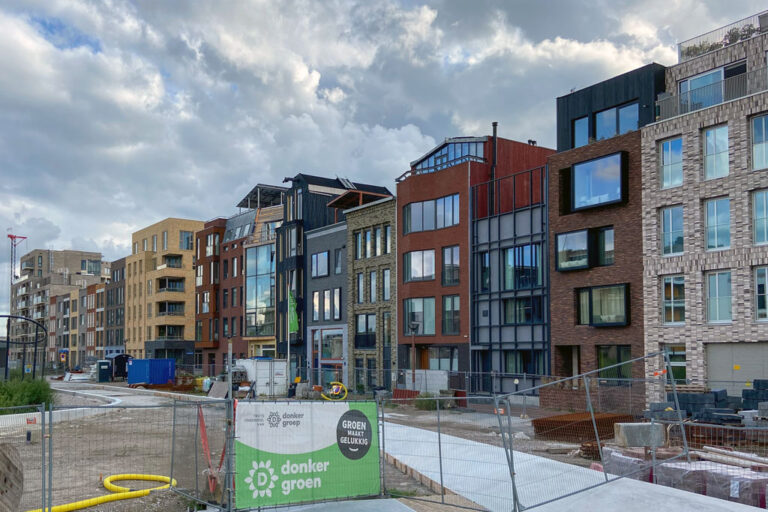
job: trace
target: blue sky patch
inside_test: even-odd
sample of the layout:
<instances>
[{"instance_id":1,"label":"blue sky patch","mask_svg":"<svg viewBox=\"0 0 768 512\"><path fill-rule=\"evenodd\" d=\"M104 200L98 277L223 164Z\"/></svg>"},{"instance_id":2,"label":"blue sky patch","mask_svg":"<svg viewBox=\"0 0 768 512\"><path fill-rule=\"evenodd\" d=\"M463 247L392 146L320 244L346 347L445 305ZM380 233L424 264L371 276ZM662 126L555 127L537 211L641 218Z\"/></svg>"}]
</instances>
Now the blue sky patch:
<instances>
[{"instance_id":1,"label":"blue sky patch","mask_svg":"<svg viewBox=\"0 0 768 512\"><path fill-rule=\"evenodd\" d=\"M32 17L30 21L42 36L57 48L62 50L71 49L82 47L87 47L94 53L100 53L102 49L100 42L97 38L85 34L75 27L67 24L58 18Z\"/></svg>"}]
</instances>

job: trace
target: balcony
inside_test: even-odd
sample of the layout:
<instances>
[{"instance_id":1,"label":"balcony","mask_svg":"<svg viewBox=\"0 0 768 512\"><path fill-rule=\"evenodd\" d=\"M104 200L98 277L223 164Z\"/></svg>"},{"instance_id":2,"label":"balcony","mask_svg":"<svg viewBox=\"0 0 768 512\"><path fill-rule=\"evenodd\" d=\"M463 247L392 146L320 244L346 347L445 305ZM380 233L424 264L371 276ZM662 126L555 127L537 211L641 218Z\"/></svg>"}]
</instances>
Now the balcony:
<instances>
[{"instance_id":1,"label":"balcony","mask_svg":"<svg viewBox=\"0 0 768 512\"><path fill-rule=\"evenodd\" d=\"M166 316L185 316L185 307L184 303L160 302L157 304L158 308L157 317Z\"/></svg>"},{"instance_id":2,"label":"balcony","mask_svg":"<svg viewBox=\"0 0 768 512\"><path fill-rule=\"evenodd\" d=\"M28 260L21 262L21 270L24 271L30 270L34 270L34 261L32 260Z\"/></svg>"},{"instance_id":3,"label":"balcony","mask_svg":"<svg viewBox=\"0 0 768 512\"><path fill-rule=\"evenodd\" d=\"M768 90L768 68L763 67L687 91L680 94L666 96L656 102L657 114L657 121L665 120L674 117L724 103L760 92Z\"/></svg>"},{"instance_id":4,"label":"balcony","mask_svg":"<svg viewBox=\"0 0 768 512\"><path fill-rule=\"evenodd\" d=\"M678 44L678 62L681 63L705 54L754 37L768 30L768 10L749 17L685 41Z\"/></svg>"}]
</instances>

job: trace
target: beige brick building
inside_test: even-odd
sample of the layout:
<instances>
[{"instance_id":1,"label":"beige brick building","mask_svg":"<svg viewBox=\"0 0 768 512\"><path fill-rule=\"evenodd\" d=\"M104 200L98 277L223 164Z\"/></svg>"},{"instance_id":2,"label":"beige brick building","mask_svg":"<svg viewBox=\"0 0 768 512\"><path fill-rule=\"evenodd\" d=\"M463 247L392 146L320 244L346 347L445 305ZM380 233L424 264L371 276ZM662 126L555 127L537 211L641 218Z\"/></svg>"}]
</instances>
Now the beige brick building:
<instances>
[{"instance_id":1,"label":"beige brick building","mask_svg":"<svg viewBox=\"0 0 768 512\"><path fill-rule=\"evenodd\" d=\"M396 200L390 197L343 211L347 224L347 320L349 336L350 380L351 387L369 389L379 385L392 389L397 373L397 347L395 330L397 325L397 275L396 224ZM357 280L362 276L362 288ZM370 240L370 248L367 247L366 240ZM375 327L371 328L371 319Z\"/></svg>"},{"instance_id":2,"label":"beige brick building","mask_svg":"<svg viewBox=\"0 0 768 512\"><path fill-rule=\"evenodd\" d=\"M768 119L768 71L766 64L768 34L764 33L698 56L681 45L684 62L666 69L666 89L669 94L657 102L657 122L642 129L643 173L643 231L645 348L647 353L670 347L675 377L698 382L709 380L713 385L728 387L730 383L768 376L768 312L766 308L768 276L768 247L766 201L768 197L768 165L765 130ZM698 46L707 38L706 34L695 41Z\"/></svg>"},{"instance_id":3,"label":"beige brick building","mask_svg":"<svg viewBox=\"0 0 768 512\"><path fill-rule=\"evenodd\" d=\"M195 314L195 260L194 233L202 229L204 222L187 219L168 218L132 234L132 254L126 257L125 320L125 338L126 352L136 358L168 357L177 359L177 363L189 365L194 364Z\"/></svg>"}]
</instances>

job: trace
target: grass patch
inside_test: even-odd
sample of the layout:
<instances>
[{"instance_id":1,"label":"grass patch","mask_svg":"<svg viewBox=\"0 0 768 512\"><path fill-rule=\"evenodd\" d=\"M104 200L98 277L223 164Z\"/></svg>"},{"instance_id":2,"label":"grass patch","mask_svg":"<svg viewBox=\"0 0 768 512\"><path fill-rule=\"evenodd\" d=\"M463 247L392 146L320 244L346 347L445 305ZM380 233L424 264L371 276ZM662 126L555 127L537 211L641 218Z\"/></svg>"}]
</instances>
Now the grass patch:
<instances>
[{"instance_id":1,"label":"grass patch","mask_svg":"<svg viewBox=\"0 0 768 512\"><path fill-rule=\"evenodd\" d=\"M53 392L48 382L42 379L27 379L23 381L13 378L5 382L0 382L0 408L30 405L34 405L53 402ZM0 414L16 413L23 412L18 410L0 410Z\"/></svg>"},{"instance_id":2,"label":"grass patch","mask_svg":"<svg viewBox=\"0 0 768 512\"><path fill-rule=\"evenodd\" d=\"M431 393L421 393L415 400L414 404L415 408L421 410L432 411L437 409L437 402L435 399L435 395Z\"/></svg>"}]
</instances>

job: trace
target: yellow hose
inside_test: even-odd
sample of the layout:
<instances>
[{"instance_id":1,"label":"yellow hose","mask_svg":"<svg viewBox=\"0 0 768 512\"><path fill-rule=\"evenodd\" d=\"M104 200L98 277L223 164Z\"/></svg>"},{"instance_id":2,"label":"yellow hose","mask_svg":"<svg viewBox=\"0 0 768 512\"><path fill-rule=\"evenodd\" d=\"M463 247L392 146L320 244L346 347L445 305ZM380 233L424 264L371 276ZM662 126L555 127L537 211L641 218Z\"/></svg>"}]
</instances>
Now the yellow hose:
<instances>
[{"instance_id":1,"label":"yellow hose","mask_svg":"<svg viewBox=\"0 0 768 512\"><path fill-rule=\"evenodd\" d=\"M120 474L107 477L102 481L105 488L113 493L108 495L56 506L50 508L46 507L46 512L70 512L110 502L147 496L151 492L166 489L177 485L176 479L172 481L169 477L157 475L141 474ZM156 487L147 489L135 490L117 485L111 482L120 480L143 481L151 481L164 482L166 485ZM43 512L42 509L36 509L28 512Z\"/></svg>"}]
</instances>

